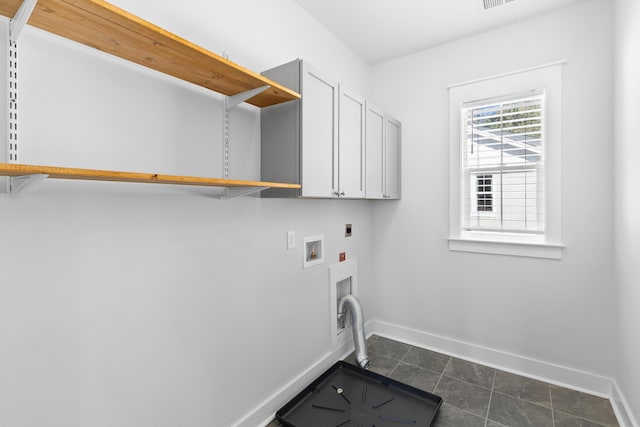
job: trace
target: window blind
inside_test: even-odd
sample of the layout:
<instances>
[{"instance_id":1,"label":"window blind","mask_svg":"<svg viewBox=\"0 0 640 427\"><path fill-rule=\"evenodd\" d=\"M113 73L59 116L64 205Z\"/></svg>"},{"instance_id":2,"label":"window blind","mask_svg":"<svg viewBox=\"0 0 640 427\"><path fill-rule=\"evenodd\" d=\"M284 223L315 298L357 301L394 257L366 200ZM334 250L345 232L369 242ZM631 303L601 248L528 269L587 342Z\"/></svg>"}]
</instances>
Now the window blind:
<instances>
[{"instance_id":1,"label":"window blind","mask_svg":"<svg viewBox=\"0 0 640 427\"><path fill-rule=\"evenodd\" d=\"M463 199L463 227L467 230L479 230L524 233L543 233L545 224L544 187L544 109L545 101L544 90L540 89L523 94L466 103L462 105L463 145L462 189Z\"/></svg>"}]
</instances>

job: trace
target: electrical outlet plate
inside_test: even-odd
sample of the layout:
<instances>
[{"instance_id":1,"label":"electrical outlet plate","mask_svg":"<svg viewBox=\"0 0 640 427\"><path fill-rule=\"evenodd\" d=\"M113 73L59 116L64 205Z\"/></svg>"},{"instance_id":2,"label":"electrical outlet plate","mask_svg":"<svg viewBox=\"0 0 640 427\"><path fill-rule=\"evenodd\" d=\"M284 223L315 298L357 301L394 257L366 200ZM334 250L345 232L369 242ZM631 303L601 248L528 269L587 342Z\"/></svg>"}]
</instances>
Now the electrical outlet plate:
<instances>
[{"instance_id":1,"label":"electrical outlet plate","mask_svg":"<svg viewBox=\"0 0 640 427\"><path fill-rule=\"evenodd\" d=\"M295 231L288 231L287 234L287 249L291 249L295 248L296 244L295 239Z\"/></svg>"},{"instance_id":2,"label":"electrical outlet plate","mask_svg":"<svg viewBox=\"0 0 640 427\"><path fill-rule=\"evenodd\" d=\"M349 237L352 236L352 224L346 224L345 227L345 237Z\"/></svg>"}]
</instances>

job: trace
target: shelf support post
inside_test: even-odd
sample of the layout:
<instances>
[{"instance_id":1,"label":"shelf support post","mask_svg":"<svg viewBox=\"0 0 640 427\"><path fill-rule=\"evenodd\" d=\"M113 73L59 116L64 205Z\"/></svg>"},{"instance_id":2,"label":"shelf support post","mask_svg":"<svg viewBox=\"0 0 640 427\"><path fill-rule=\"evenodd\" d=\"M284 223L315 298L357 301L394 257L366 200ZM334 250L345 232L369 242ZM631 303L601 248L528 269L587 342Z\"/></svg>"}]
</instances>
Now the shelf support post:
<instances>
[{"instance_id":1,"label":"shelf support post","mask_svg":"<svg viewBox=\"0 0 640 427\"><path fill-rule=\"evenodd\" d=\"M8 137L8 146L7 159L9 163L18 163L18 40L21 33L29 19L36 5L37 0L24 0L13 18L9 20L8 31L7 71L8 101L7 123Z\"/></svg>"},{"instance_id":2,"label":"shelf support post","mask_svg":"<svg viewBox=\"0 0 640 427\"><path fill-rule=\"evenodd\" d=\"M229 178L229 145L230 141L229 120L229 111L243 102L264 91L271 87L267 85L229 96L225 96L223 103L223 157L223 177L227 179Z\"/></svg>"},{"instance_id":3,"label":"shelf support post","mask_svg":"<svg viewBox=\"0 0 640 427\"><path fill-rule=\"evenodd\" d=\"M264 86L260 87L243 92L230 96L225 96L223 103L223 151L222 155L223 163L223 177L228 180L229 176L230 154L230 141L229 118L229 111L243 102L270 88L269 84ZM225 195L221 198L227 199L232 198L237 196L226 197L230 190L226 189L224 190Z\"/></svg>"},{"instance_id":4,"label":"shelf support post","mask_svg":"<svg viewBox=\"0 0 640 427\"><path fill-rule=\"evenodd\" d=\"M5 135L6 139L6 161L9 163L18 163L18 40L36 5L37 0L24 0L20 5L14 17L9 20L6 33L6 87L7 91L6 96L6 110L5 114L7 130ZM6 188L2 192L14 193L14 181L17 182L14 178L8 178Z\"/></svg>"},{"instance_id":5,"label":"shelf support post","mask_svg":"<svg viewBox=\"0 0 640 427\"><path fill-rule=\"evenodd\" d=\"M17 43L11 39L11 21L9 25L7 41L8 43L6 57L7 71L6 83L7 95L7 109L6 113L7 127L6 144L7 152L7 163L18 163L18 50Z\"/></svg>"}]
</instances>

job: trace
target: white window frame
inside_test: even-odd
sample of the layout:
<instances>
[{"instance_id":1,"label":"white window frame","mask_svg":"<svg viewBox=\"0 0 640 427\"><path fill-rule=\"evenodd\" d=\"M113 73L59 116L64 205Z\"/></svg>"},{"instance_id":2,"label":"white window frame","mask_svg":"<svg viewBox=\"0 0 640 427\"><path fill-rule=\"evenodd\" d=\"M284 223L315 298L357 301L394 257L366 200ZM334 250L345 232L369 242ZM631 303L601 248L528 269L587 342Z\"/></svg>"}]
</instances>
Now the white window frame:
<instances>
[{"instance_id":1,"label":"white window frame","mask_svg":"<svg viewBox=\"0 0 640 427\"><path fill-rule=\"evenodd\" d=\"M473 252L555 259L562 259L561 208L561 91L563 62L543 65L500 75L449 86L450 116L449 187L449 249L453 251ZM484 99L489 99L544 88L546 93L545 118L545 189L545 234L534 235L500 232L469 231L463 229L462 168L461 140L463 133L463 124L461 118L461 109L463 104Z\"/></svg>"}]
</instances>

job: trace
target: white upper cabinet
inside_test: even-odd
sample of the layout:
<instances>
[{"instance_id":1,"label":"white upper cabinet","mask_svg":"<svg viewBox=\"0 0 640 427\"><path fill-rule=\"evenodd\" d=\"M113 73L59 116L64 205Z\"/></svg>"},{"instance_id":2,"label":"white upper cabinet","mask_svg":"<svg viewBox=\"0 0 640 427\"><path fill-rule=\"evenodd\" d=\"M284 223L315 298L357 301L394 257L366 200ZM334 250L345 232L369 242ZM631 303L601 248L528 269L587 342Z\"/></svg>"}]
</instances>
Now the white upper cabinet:
<instances>
[{"instance_id":1,"label":"white upper cabinet","mask_svg":"<svg viewBox=\"0 0 640 427\"><path fill-rule=\"evenodd\" d=\"M338 102L338 83L325 76L305 62L301 62L302 76L302 86L301 90L304 95L301 102L302 122L300 127L301 135L301 180L303 197L333 197L338 195L338 129L337 124Z\"/></svg>"},{"instance_id":2,"label":"white upper cabinet","mask_svg":"<svg viewBox=\"0 0 640 427\"><path fill-rule=\"evenodd\" d=\"M339 102L339 130L338 169L338 192L341 197L354 198L365 198L365 100L359 96L344 90L341 86Z\"/></svg>"},{"instance_id":3,"label":"white upper cabinet","mask_svg":"<svg viewBox=\"0 0 640 427\"><path fill-rule=\"evenodd\" d=\"M302 190L269 190L263 193L263 197L309 197L326 198L335 197L338 192L338 83L327 77L302 60L296 60L262 72L264 76L282 84L286 83L299 92L304 94L301 100L267 107L261 110L261 177L266 181L276 181L293 182L302 184Z\"/></svg>"},{"instance_id":4,"label":"white upper cabinet","mask_svg":"<svg viewBox=\"0 0 640 427\"><path fill-rule=\"evenodd\" d=\"M385 156L384 152L385 118L384 112L378 109L369 103L367 103L366 108L366 199L382 199L384 194L385 187L384 178L384 160Z\"/></svg>"},{"instance_id":5,"label":"white upper cabinet","mask_svg":"<svg viewBox=\"0 0 640 427\"><path fill-rule=\"evenodd\" d=\"M345 89L334 80L324 75L306 62L300 59L263 72L264 76L301 93L302 99L261 109L261 136L262 140L261 171L263 181L301 183L301 190L272 189L262 193L263 197L358 198L399 198L400 124L374 108L368 106L363 98Z\"/></svg>"},{"instance_id":6,"label":"white upper cabinet","mask_svg":"<svg viewBox=\"0 0 640 427\"><path fill-rule=\"evenodd\" d=\"M385 115L385 148L384 173L385 191L382 197L390 199L401 199L401 123L397 120L389 115Z\"/></svg>"},{"instance_id":7,"label":"white upper cabinet","mask_svg":"<svg viewBox=\"0 0 640 427\"><path fill-rule=\"evenodd\" d=\"M401 195L401 123L369 103L367 103L366 108L366 199L400 199Z\"/></svg>"}]
</instances>

